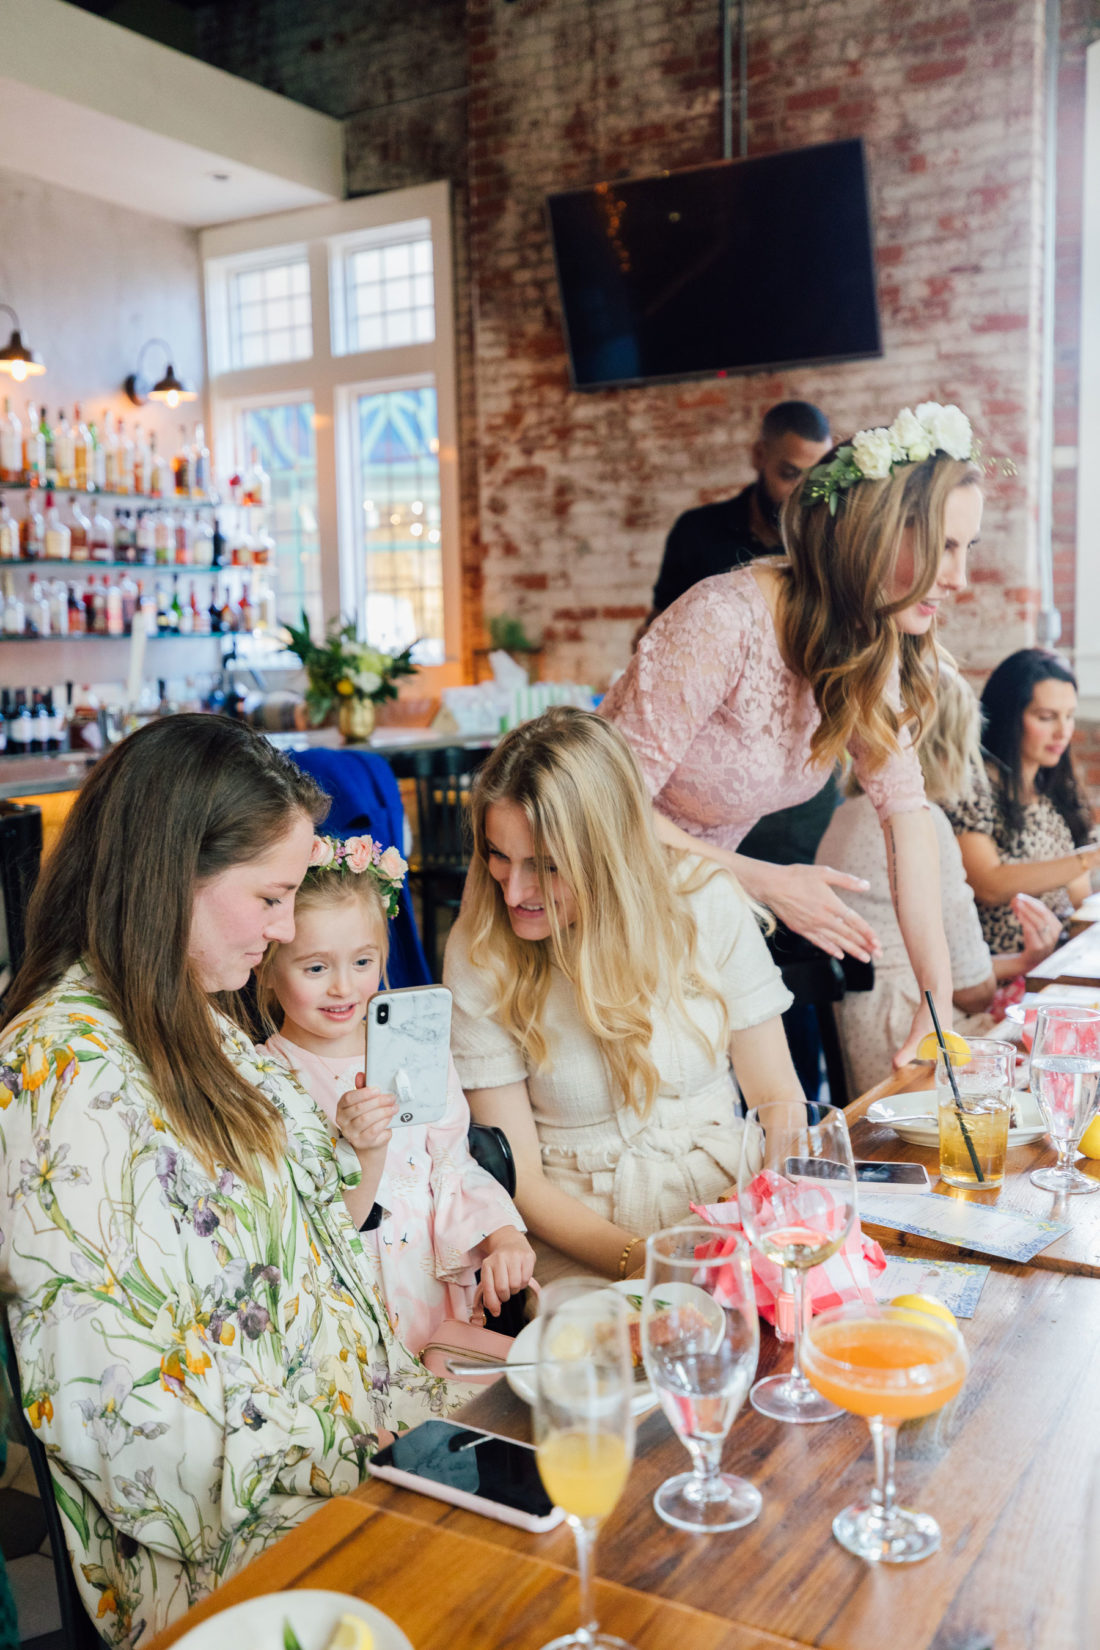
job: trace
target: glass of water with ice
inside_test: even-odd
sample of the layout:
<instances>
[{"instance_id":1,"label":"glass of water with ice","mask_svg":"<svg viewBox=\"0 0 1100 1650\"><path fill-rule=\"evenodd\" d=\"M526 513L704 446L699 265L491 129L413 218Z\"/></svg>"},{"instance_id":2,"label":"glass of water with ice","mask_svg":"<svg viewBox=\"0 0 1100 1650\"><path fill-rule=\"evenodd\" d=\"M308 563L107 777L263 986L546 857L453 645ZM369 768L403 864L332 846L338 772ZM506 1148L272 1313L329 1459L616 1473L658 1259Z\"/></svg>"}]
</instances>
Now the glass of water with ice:
<instances>
[{"instance_id":1,"label":"glass of water with ice","mask_svg":"<svg viewBox=\"0 0 1100 1650\"><path fill-rule=\"evenodd\" d=\"M1080 1172L1073 1165L1079 1140L1095 1114L1100 1100L1100 1011L1062 1006L1038 1010L1031 1062L1031 1087L1058 1155L1058 1164L1033 1171L1030 1177L1035 1184L1057 1194L1091 1193L1100 1190L1100 1181Z\"/></svg>"}]
</instances>

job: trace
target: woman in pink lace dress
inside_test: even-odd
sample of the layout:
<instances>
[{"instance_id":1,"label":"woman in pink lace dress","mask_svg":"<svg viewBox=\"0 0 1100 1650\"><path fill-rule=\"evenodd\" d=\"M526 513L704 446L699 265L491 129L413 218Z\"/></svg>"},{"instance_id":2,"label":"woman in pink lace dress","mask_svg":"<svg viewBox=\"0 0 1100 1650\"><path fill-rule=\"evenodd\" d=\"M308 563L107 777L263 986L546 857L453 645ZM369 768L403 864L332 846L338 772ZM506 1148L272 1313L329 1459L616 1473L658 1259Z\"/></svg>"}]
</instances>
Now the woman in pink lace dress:
<instances>
[{"instance_id":1,"label":"woman in pink lace dress","mask_svg":"<svg viewBox=\"0 0 1100 1650\"><path fill-rule=\"evenodd\" d=\"M838 757L847 752L883 826L897 918L920 990L931 988L945 1020L950 1020L951 974L938 902L925 896L938 885L938 854L912 738L934 703L934 633L939 603L965 586L965 560L980 526L982 503L969 423L957 409L928 404L899 414L891 428L862 432L815 470L785 509L783 527L787 558L756 563L703 581L680 598L653 626L601 708L632 743L656 809L658 835L668 844L702 854L733 870L750 893L829 954L872 958L878 947L874 931L834 890L866 887L860 880L821 866L775 866L737 854L738 843L761 816L811 798ZM923 1004L894 1062L909 1060L930 1022Z\"/></svg>"}]
</instances>

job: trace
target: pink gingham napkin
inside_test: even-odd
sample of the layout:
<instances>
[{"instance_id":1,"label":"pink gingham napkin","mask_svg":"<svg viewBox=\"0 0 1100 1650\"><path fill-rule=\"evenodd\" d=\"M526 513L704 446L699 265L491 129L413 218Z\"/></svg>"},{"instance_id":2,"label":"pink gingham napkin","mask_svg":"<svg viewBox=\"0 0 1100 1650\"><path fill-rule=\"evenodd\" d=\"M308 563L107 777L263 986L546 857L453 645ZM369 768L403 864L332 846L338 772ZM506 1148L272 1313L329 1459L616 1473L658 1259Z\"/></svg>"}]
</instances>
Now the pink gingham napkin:
<instances>
[{"instance_id":1,"label":"pink gingham napkin","mask_svg":"<svg viewBox=\"0 0 1100 1650\"><path fill-rule=\"evenodd\" d=\"M863 1233L857 1218L838 1252L806 1274L805 1291L810 1311L816 1313L854 1300L873 1301L871 1278L885 1270L887 1260L880 1245ZM784 1209L784 1224L794 1226L811 1222L816 1229L828 1231L843 1223L844 1213L825 1182L795 1187L782 1177L766 1169L756 1176L749 1189L761 1200L792 1200L789 1211ZM749 1245L757 1309L768 1324L777 1325L779 1334L790 1334L790 1296L783 1288L783 1269ZM744 1234L737 1200L710 1205L691 1205L692 1211L710 1225Z\"/></svg>"}]
</instances>

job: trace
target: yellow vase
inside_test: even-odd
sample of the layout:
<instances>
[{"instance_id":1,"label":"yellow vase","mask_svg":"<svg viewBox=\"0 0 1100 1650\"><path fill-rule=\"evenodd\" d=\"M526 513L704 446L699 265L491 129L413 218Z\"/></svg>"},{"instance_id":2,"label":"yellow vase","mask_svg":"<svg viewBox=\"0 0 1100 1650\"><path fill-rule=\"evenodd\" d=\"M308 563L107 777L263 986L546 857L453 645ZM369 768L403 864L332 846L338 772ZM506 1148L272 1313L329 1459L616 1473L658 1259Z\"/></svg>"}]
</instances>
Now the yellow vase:
<instances>
[{"instance_id":1,"label":"yellow vase","mask_svg":"<svg viewBox=\"0 0 1100 1650\"><path fill-rule=\"evenodd\" d=\"M375 706L372 700L358 697L341 700L338 710L338 727L344 742L350 744L367 743L375 725Z\"/></svg>"}]
</instances>

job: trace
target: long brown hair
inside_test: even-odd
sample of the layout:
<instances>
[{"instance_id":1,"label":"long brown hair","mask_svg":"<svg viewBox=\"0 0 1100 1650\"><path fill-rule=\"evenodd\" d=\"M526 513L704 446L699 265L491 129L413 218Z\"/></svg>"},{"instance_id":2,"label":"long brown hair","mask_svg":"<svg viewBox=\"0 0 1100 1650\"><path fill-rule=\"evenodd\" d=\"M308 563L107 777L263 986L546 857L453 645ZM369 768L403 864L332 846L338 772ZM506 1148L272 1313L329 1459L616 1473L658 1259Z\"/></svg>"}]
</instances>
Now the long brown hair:
<instances>
[{"instance_id":1,"label":"long brown hair","mask_svg":"<svg viewBox=\"0 0 1100 1650\"><path fill-rule=\"evenodd\" d=\"M804 487L795 490L784 509L781 527L788 560L778 568L780 587L776 626L785 663L809 682L821 720L811 739L811 758L820 767L831 766L857 734L863 741L872 770L900 750L899 733L908 724L916 740L933 709L936 672L935 630L919 637L898 632L894 616L927 594L934 584L944 549L944 512L948 496L957 486L976 485L981 477L976 465L938 454L921 463L897 467L888 479L858 482L840 495L834 516L825 500L806 501ZM892 601L883 596L895 575L905 530L910 529L914 568L912 588ZM888 701L888 686L895 667L900 667L901 712Z\"/></svg>"},{"instance_id":2,"label":"long brown hair","mask_svg":"<svg viewBox=\"0 0 1100 1650\"><path fill-rule=\"evenodd\" d=\"M617 1099L645 1114L656 1096L660 1077L651 1053L654 1013L669 1001L715 1059L728 1040L728 1014L718 984L704 976L697 955L697 926L685 894L724 872L663 848L655 835L651 803L632 750L622 734L606 720L577 708L557 707L510 732L479 770L470 796L474 843L462 915L473 965L487 969L496 986L496 1012L535 1069L546 1069L550 1049L542 1023L554 962L572 984L579 1016L598 1042ZM531 833L551 935L547 941L526 941L513 933L499 888L489 871L486 814L491 805L509 801L523 810ZM715 1046L695 1027L685 1001L688 995L710 999L720 1027ZM560 927L548 866L553 865L573 893L577 915L570 929Z\"/></svg>"},{"instance_id":3,"label":"long brown hair","mask_svg":"<svg viewBox=\"0 0 1100 1650\"><path fill-rule=\"evenodd\" d=\"M82 958L144 1067L168 1127L208 1166L221 1162L245 1179L256 1180L255 1156L274 1161L284 1141L281 1121L270 1100L241 1076L224 1050L210 1001L188 959L193 903L198 884L261 855L292 827L296 817L322 818L328 802L318 786L255 732L224 717L182 714L149 724L122 742L91 771L41 874L28 908L26 957L5 1003L5 1026L55 986L66 969ZM218 1005L234 1011L232 993Z\"/></svg>"}]
</instances>

